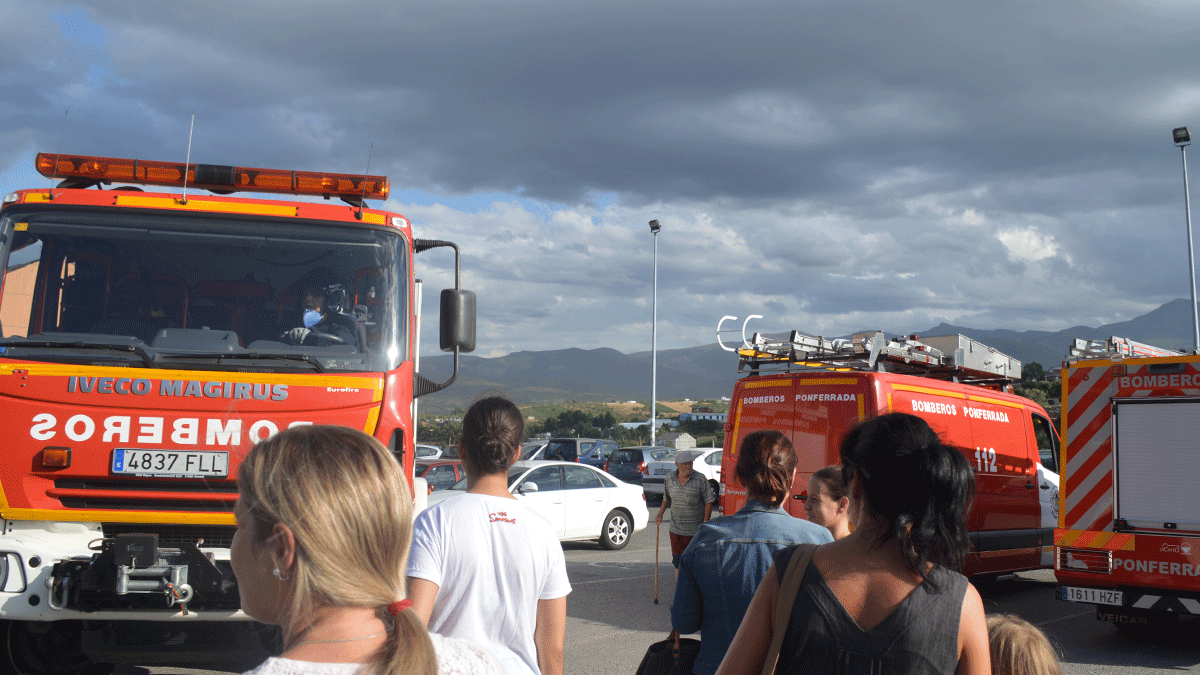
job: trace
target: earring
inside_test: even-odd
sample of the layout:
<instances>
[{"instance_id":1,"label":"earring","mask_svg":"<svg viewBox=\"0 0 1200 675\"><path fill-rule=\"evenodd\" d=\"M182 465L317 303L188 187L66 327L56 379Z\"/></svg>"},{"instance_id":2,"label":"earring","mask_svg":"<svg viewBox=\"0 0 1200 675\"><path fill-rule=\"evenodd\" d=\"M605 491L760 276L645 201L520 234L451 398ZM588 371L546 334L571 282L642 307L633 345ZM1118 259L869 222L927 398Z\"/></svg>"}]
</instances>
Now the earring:
<instances>
[{"instance_id":1,"label":"earring","mask_svg":"<svg viewBox=\"0 0 1200 675\"><path fill-rule=\"evenodd\" d=\"M286 575L282 574L280 569L277 567L275 567L272 573L279 581L285 581L290 579L290 575Z\"/></svg>"}]
</instances>

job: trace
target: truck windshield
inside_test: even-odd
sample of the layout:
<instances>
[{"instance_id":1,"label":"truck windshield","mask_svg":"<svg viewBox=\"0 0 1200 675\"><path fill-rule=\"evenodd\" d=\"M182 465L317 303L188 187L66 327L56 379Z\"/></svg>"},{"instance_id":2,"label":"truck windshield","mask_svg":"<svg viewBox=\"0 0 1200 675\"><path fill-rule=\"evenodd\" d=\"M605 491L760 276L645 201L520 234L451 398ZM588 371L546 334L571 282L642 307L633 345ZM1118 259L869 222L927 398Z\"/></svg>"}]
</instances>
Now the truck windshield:
<instances>
[{"instance_id":1,"label":"truck windshield","mask_svg":"<svg viewBox=\"0 0 1200 675\"><path fill-rule=\"evenodd\" d=\"M32 208L9 214L0 222L0 260L6 265L0 305L0 356L65 363L254 372L388 371L405 359L407 248L400 234L381 228L289 220L250 219L194 213L188 215L77 210L65 211Z\"/></svg>"}]
</instances>

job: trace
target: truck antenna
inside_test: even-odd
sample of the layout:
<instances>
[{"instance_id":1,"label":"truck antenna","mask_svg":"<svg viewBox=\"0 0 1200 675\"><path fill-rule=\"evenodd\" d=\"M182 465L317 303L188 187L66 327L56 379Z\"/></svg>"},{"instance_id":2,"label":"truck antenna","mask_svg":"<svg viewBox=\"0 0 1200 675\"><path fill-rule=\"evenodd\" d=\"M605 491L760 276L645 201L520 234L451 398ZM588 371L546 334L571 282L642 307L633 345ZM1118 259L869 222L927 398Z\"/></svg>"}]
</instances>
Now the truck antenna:
<instances>
[{"instance_id":1,"label":"truck antenna","mask_svg":"<svg viewBox=\"0 0 1200 675\"><path fill-rule=\"evenodd\" d=\"M187 193L186 195L188 167L190 163L190 152L194 128L194 120L195 114L193 110L191 119L185 164L183 168L183 184L181 198L181 204L187 204Z\"/></svg>"},{"instance_id":2,"label":"truck antenna","mask_svg":"<svg viewBox=\"0 0 1200 675\"><path fill-rule=\"evenodd\" d=\"M365 195L367 183L367 178L369 175L370 168L373 152L373 143L371 143L369 149L367 167L363 175L362 188L358 205L358 209L355 215L356 219L361 220L362 218L363 206L365 199Z\"/></svg>"},{"instance_id":3,"label":"truck antenna","mask_svg":"<svg viewBox=\"0 0 1200 675\"><path fill-rule=\"evenodd\" d=\"M55 158L54 167L51 178L50 177L51 185L49 195L49 199L53 200L53 193L54 181L56 180L58 163L61 152L62 145L65 134L65 128L69 109L64 112L64 119L60 135L60 140Z\"/></svg>"}]
</instances>

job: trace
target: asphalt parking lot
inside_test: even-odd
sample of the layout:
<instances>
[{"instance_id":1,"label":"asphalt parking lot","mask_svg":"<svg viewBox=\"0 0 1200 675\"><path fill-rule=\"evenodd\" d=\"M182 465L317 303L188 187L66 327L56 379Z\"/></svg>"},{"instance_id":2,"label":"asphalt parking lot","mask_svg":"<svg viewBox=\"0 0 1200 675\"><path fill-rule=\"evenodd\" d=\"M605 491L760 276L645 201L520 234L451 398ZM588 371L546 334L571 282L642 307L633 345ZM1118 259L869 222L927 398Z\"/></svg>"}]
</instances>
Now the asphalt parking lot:
<instances>
[{"instance_id":1,"label":"asphalt parking lot","mask_svg":"<svg viewBox=\"0 0 1200 675\"><path fill-rule=\"evenodd\" d=\"M633 674L649 644L665 638L670 630L669 606L673 594L674 578L665 521L659 543L659 605L654 604L655 527L652 519L647 529L635 534L625 550L609 552L589 543L564 543L569 574L574 589L568 600L566 672L572 675ZM1045 570L1015 575L978 586L988 612L1014 613L1043 628L1062 655L1065 674L1137 674L1200 671L1200 625L1152 644L1122 637L1110 624L1098 622L1092 606L1067 603L1056 599L1053 571Z\"/></svg>"},{"instance_id":2,"label":"asphalt parking lot","mask_svg":"<svg viewBox=\"0 0 1200 675\"><path fill-rule=\"evenodd\" d=\"M606 552L593 542L563 543L573 591L568 599L568 620L566 636L566 672L570 675L633 675L648 645L666 637L670 630L669 608L675 586L665 522L658 543L659 604L655 605L655 528L652 517L648 528L634 535L626 549ZM1070 604L1056 599L1053 572L1046 570L1012 576L979 586L987 611L1014 613L1043 628L1063 657L1063 671L1070 675L1094 674L1137 675L1170 672L1200 672L1200 623L1181 635L1165 637L1152 644L1123 637L1109 624L1097 621L1092 606ZM198 675L218 672L190 669L121 666L117 675Z\"/></svg>"}]
</instances>

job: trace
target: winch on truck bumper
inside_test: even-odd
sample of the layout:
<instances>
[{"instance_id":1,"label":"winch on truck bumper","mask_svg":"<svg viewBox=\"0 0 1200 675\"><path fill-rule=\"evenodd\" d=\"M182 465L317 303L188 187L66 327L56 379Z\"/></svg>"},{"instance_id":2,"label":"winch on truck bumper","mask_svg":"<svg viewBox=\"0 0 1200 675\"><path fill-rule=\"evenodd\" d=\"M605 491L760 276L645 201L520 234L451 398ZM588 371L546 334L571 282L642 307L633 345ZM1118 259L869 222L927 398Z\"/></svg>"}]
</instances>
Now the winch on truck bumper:
<instances>
[{"instance_id":1,"label":"winch on truck bumper","mask_svg":"<svg viewBox=\"0 0 1200 675\"><path fill-rule=\"evenodd\" d=\"M182 544L177 548L159 548L157 534L118 534L115 538L102 540L102 551L87 559L77 558L56 562L47 581L50 607L57 610L72 609L87 612L109 609L162 609L177 606L186 615L190 607L208 609L237 609L238 595L231 567L226 561L217 561L212 555L201 552L195 544Z\"/></svg>"}]
</instances>

